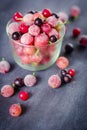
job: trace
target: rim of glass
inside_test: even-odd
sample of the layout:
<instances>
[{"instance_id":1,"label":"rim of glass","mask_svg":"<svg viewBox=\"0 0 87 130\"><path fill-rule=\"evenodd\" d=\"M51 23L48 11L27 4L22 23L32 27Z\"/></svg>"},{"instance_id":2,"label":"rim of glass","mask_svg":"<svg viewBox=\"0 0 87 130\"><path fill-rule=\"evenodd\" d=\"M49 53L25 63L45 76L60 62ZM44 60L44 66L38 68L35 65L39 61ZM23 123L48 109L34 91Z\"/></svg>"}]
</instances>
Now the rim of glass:
<instances>
[{"instance_id":1,"label":"rim of glass","mask_svg":"<svg viewBox=\"0 0 87 130\"><path fill-rule=\"evenodd\" d=\"M15 20L14 22L11 18L7 23L6 28L6 32L9 38L10 39L16 43L17 44L21 46L28 47L36 47L33 45L28 45L22 44L19 42L15 40L13 40L8 32L8 27L10 23L15 22ZM63 38L65 34L65 27L64 23L60 20L58 21L64 26L62 27L63 29L62 28L63 32L61 38L58 40L54 43L43 46L39 46L43 48L45 48L43 47L49 46L61 41L62 38L63 40ZM17 23L17 22L16 21L16 23Z\"/></svg>"}]
</instances>

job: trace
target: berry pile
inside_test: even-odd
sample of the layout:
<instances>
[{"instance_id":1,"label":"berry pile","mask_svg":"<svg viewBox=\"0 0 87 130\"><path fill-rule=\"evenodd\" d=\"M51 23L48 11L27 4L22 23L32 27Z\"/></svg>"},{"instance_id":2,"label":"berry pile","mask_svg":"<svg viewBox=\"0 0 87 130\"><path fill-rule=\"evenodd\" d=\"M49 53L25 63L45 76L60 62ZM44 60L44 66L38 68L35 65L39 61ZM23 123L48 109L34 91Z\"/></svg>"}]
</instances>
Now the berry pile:
<instances>
[{"instance_id":1,"label":"berry pile","mask_svg":"<svg viewBox=\"0 0 87 130\"><path fill-rule=\"evenodd\" d=\"M61 31L64 27L64 24L60 20L58 15L54 13L52 13L52 11L48 9L43 9L42 11L38 12L33 12L31 11L27 13L23 16L20 12L16 12L13 16L12 21L9 25L7 30L8 32L8 33L13 40L12 45L14 48L16 54L19 58L22 64L28 65L26 64L35 65L43 65L44 63L43 61L45 60L46 61L45 64L49 64L48 63L51 59L55 53L56 51L56 45L58 40L61 39ZM21 44L17 44L17 42L19 43ZM47 49L47 53L45 53L46 51ZM49 61L48 59L49 56ZM60 27L59 25L60 23ZM46 60L47 58L47 62Z\"/></svg>"},{"instance_id":2,"label":"berry pile","mask_svg":"<svg viewBox=\"0 0 87 130\"><path fill-rule=\"evenodd\" d=\"M21 43L21 45L25 45L24 47L21 46L13 42L16 53L21 58L21 62L24 64L29 64L33 63L36 65L43 64L47 64L50 60L50 56L52 56L52 52L55 50L55 46L54 45L56 44L57 40L61 38L60 32L61 30L61 23L58 23L58 20L61 20L65 23L69 20L77 18L80 14L80 10L79 7L75 6L73 6L70 11L70 18L68 18L67 14L64 12L59 12L58 15L54 13L52 13L49 9L45 9L40 12L35 12L31 11L26 14L23 16L21 13L17 12L14 14L13 19L13 23L10 24L8 30L9 34L10 34L12 39ZM49 77L48 81L48 85L52 88L59 88L63 83L67 83L71 82L76 74L76 70L72 69L66 69L69 65L69 60L65 56L61 56L57 59L56 64L61 70L61 76L57 75L59 74L54 74ZM0 94L4 97L11 97L16 91L21 89L21 87L25 86L28 88L33 86L37 83L37 79L35 75L28 74L23 78L19 77L15 79L13 84L11 85L4 85L1 89L1 90ZM22 112L22 108L21 104L19 104L15 103L17 104L12 104L9 109L9 112L11 116L16 117L20 116L20 115ZM9 72L10 68L10 64L6 61L4 60L0 62L0 73L4 73ZM24 90L20 91L19 90L18 96L22 101L26 101L30 96L30 93ZM69 54L74 50L74 45L71 43L69 43L65 45L64 51ZM87 46L87 35L82 35L79 39L79 41L80 45L85 46ZM72 36L75 38L78 38L81 33L81 29L79 28L74 28L72 32ZM52 45L53 43L53 46L50 46L48 49L47 46L48 44ZM42 46L46 46L43 48L42 50ZM29 46L30 47L26 47L26 45ZM39 48L40 50L37 49ZM48 54L50 53L51 55ZM47 48L47 52L46 50Z\"/></svg>"},{"instance_id":3,"label":"berry pile","mask_svg":"<svg viewBox=\"0 0 87 130\"><path fill-rule=\"evenodd\" d=\"M77 72L73 69L68 69L70 70L63 69L65 70L61 70L61 77L62 83L69 83L75 75L76 73Z\"/></svg>"},{"instance_id":4,"label":"berry pile","mask_svg":"<svg viewBox=\"0 0 87 130\"><path fill-rule=\"evenodd\" d=\"M13 84L11 85L6 85L2 86L0 93L3 97L7 98L12 96L16 93L14 92L18 92L19 91L18 97L23 101L29 100L28 99L30 96L30 92L28 92L24 90L20 91L21 87L25 86L30 87L34 86L36 84L37 80L36 76L34 75L36 74L30 75L32 74L29 74L25 76L24 79L20 77L19 77L15 79ZM11 115L15 117L19 116L21 114L22 110L22 108L20 104L12 104L9 109L10 116Z\"/></svg>"}]
</instances>

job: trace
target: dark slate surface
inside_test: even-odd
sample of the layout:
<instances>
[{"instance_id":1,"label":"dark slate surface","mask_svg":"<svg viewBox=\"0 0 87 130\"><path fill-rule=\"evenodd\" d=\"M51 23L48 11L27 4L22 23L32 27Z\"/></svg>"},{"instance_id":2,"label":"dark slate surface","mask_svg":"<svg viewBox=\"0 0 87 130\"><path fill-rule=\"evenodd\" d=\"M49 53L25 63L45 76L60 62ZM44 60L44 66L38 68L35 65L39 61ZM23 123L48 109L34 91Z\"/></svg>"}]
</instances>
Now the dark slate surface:
<instances>
[{"instance_id":1,"label":"dark slate surface","mask_svg":"<svg viewBox=\"0 0 87 130\"><path fill-rule=\"evenodd\" d=\"M0 74L0 87L1 89L2 85L14 83L13 82L16 77L23 77L27 74L32 72L25 70L21 68L14 62L10 48L10 45L5 31L5 27L7 22L16 11L26 12L30 10L40 10L44 8L49 8L53 11L56 12L61 11L65 11L69 14L69 10L72 5L78 5L81 9L81 13L80 19L68 26L68 31L64 40L61 55L63 55L63 50L64 45L68 42L72 42L75 46L75 49L73 53L69 56L68 57L70 61L70 65L69 68L73 68L76 69L77 73L74 79L75 80L70 83L61 87L62 88L56 89L52 89L48 86L47 81L50 75L53 74L60 73L60 71L55 64L47 70L38 72L36 72L36 74L39 78L37 85L35 87L28 89L25 87L22 89L29 91L31 94L31 98L25 102L21 101L18 97L18 93L13 96L10 98L3 98L0 94L0 130L13 130L11 129L18 130L87 130L87 48L83 49L79 47L79 43L71 38L70 36L71 34L72 28L77 26L81 28L83 34L87 34L87 1L85 0L71 0L73 1L67 0L34 0L28 0L24 1L18 0L12 1L14 0L4 0L0 2L0 60L3 56L4 57L10 62L12 66L12 70L7 74L6 75ZM23 107L23 113L20 117L16 118L11 117L8 112L9 106L13 103L21 103Z\"/></svg>"}]
</instances>

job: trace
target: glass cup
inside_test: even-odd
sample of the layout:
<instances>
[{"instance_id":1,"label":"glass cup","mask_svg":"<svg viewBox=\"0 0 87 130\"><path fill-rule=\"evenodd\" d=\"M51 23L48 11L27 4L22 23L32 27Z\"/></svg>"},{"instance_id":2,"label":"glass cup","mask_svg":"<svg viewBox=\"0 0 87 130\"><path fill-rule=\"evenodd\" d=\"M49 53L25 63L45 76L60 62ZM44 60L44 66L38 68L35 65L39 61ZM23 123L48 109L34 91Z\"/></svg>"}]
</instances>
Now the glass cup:
<instances>
[{"instance_id":1,"label":"glass cup","mask_svg":"<svg viewBox=\"0 0 87 130\"><path fill-rule=\"evenodd\" d=\"M54 43L51 43L45 46L36 47L34 46L22 44L21 45L20 41L16 41L12 39L11 35L8 33L8 29L9 25L14 21L10 20L7 24L6 29L7 34L9 38L10 43L13 55L15 62L24 69L30 70L31 71L35 71L44 70L48 68L53 65L56 61L61 51L62 42L65 34L65 28L64 24L60 21L59 25L60 24L62 25L60 30L59 33L61 37L61 38Z\"/></svg>"}]
</instances>

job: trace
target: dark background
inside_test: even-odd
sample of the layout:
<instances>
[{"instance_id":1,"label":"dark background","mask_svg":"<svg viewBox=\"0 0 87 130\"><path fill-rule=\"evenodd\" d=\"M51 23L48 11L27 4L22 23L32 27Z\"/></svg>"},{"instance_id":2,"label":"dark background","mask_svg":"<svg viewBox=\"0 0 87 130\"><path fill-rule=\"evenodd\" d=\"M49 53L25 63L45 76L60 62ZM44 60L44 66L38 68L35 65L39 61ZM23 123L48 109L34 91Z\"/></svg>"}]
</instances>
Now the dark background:
<instances>
[{"instance_id":1,"label":"dark background","mask_svg":"<svg viewBox=\"0 0 87 130\"><path fill-rule=\"evenodd\" d=\"M76 69L76 75L72 82L65 85L64 85L58 89L52 89L48 86L47 82L50 75L53 74L60 73L60 71L55 64L47 70L36 72L36 74L38 78L38 82L35 87L30 88L28 89L27 87L21 88L31 93L31 95L30 99L24 102L19 99L18 97L18 93L17 93L13 96L10 98L5 98L0 95L0 130L54 130L87 130L87 48L80 48L78 41L71 38L71 34L73 27L80 27L82 31L82 34L87 34L87 1L85 0L71 0L73 1L67 0L24 0L26 1L20 0L2 0L0 3L0 60L3 56L4 57L11 63L12 69L8 74L0 74L0 89L3 85L8 84L12 84L15 78L18 77L23 77L27 74L32 74L32 72L25 70L24 70L17 65L13 59L8 38L6 34L6 24L11 17L14 13L14 12L19 11L23 13L27 12L30 10L41 10L44 8L49 8L54 12L64 11L68 13L69 15L69 10L72 5L78 5L81 9L81 15L78 20L74 22L70 25L68 25L68 31L63 42L62 50L61 55L64 55L64 45L69 42L73 43L75 47L74 51L71 55L67 56L69 58L70 64L68 68L72 68ZM8 110L10 106L13 103L18 103L22 104L23 109L23 113L20 117L14 118L10 116Z\"/></svg>"}]
</instances>

